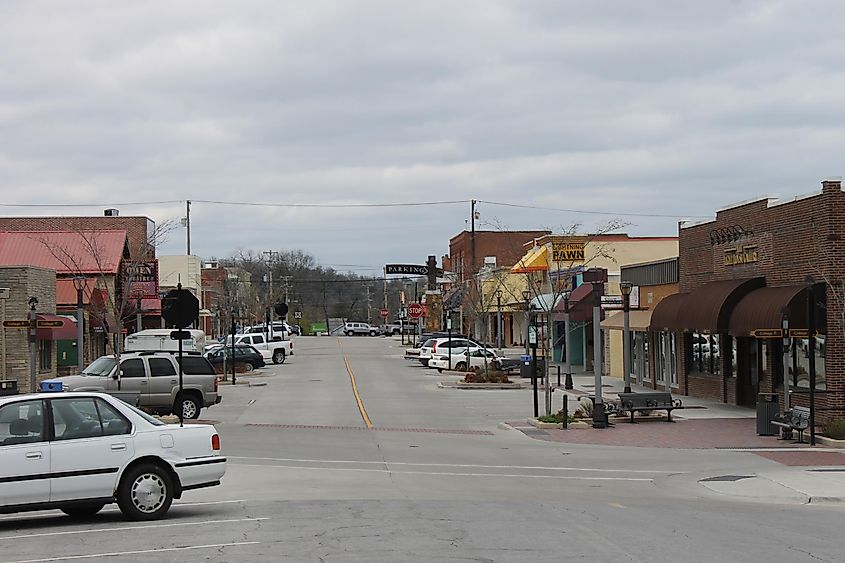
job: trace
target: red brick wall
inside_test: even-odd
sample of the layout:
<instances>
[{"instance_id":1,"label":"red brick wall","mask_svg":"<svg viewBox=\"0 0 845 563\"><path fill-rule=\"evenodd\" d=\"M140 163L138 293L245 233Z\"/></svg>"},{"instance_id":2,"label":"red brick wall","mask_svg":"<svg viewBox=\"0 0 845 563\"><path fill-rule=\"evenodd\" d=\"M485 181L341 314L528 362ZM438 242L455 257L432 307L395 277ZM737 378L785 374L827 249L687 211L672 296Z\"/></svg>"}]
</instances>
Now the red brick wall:
<instances>
[{"instance_id":1,"label":"red brick wall","mask_svg":"<svg viewBox=\"0 0 845 563\"><path fill-rule=\"evenodd\" d=\"M497 256L497 267L511 267L525 254L524 244L536 238L550 234L550 231L475 231L475 268L471 268L472 244L472 234L465 230L450 240L450 262L453 270L461 275L461 280L468 278L471 271L478 271L484 264L484 257L489 256Z\"/></svg>"},{"instance_id":2,"label":"red brick wall","mask_svg":"<svg viewBox=\"0 0 845 563\"><path fill-rule=\"evenodd\" d=\"M841 285L845 279L845 245L843 227L845 220L845 196L839 182L824 182L820 193L769 208L767 200L756 201L719 211L715 221L679 229L679 287L681 292L690 292L711 281L764 276L768 286L802 285L809 274L819 281L826 279ZM819 396L819 406L828 412L835 411L840 416L845 415L845 332L840 321L844 304L837 300L831 287L827 285L827 340L826 369L828 394ZM725 251L737 244L757 245L759 262L733 266L724 266ZM711 231L738 226L753 233L735 243L711 244ZM689 375L689 395L713 396L712 382ZM737 379L726 376L727 372L723 370L721 395L724 401L735 404ZM797 404L804 398L796 397Z\"/></svg>"}]
</instances>

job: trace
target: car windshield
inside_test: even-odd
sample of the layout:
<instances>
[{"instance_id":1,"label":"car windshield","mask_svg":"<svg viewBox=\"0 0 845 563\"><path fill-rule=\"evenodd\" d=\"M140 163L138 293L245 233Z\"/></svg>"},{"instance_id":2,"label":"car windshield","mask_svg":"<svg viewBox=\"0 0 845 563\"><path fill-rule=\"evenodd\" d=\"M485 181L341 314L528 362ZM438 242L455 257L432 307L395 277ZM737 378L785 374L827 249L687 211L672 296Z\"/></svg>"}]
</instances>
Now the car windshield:
<instances>
[{"instance_id":1,"label":"car windshield","mask_svg":"<svg viewBox=\"0 0 845 563\"><path fill-rule=\"evenodd\" d=\"M110 356L105 356L97 359L83 370L82 375L100 376L101 377L108 376L113 370L115 366L115 358Z\"/></svg>"}]
</instances>

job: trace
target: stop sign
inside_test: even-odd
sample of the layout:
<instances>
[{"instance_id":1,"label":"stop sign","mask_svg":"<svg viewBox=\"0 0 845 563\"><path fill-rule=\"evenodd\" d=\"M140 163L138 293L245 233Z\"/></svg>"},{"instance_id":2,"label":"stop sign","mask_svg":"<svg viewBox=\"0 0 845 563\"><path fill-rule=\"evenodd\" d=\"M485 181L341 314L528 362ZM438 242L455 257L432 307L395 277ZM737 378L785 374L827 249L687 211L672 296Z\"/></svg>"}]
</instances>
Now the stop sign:
<instances>
[{"instance_id":1,"label":"stop sign","mask_svg":"<svg viewBox=\"0 0 845 563\"><path fill-rule=\"evenodd\" d=\"M415 319L419 318L423 316L424 308L421 303L412 303L408 305L408 313L410 317Z\"/></svg>"},{"instance_id":2,"label":"stop sign","mask_svg":"<svg viewBox=\"0 0 845 563\"><path fill-rule=\"evenodd\" d=\"M380 316L386 318L388 317L389 313L388 309L380 309Z\"/></svg>"},{"instance_id":3,"label":"stop sign","mask_svg":"<svg viewBox=\"0 0 845 563\"><path fill-rule=\"evenodd\" d=\"M191 325L199 316L199 301L190 291L179 288L178 289L170 290L162 300L161 313L165 320L172 325L178 328L185 328Z\"/></svg>"}]
</instances>

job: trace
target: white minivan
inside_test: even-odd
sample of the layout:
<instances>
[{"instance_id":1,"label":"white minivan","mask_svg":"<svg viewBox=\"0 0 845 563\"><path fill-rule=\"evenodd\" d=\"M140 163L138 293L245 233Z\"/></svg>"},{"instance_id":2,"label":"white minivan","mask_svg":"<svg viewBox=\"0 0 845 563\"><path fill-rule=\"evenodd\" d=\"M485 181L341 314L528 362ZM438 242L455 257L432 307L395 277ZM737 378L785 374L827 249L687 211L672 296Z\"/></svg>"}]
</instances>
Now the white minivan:
<instances>
[{"instance_id":1,"label":"white minivan","mask_svg":"<svg viewBox=\"0 0 845 563\"><path fill-rule=\"evenodd\" d=\"M178 351L179 340L173 340L170 335L176 329L147 329L128 335L125 340L124 346L124 350L128 352L155 351ZM206 337L203 330L184 329L190 334L190 338L182 339L182 345L183 351L203 352L206 345Z\"/></svg>"}]
</instances>

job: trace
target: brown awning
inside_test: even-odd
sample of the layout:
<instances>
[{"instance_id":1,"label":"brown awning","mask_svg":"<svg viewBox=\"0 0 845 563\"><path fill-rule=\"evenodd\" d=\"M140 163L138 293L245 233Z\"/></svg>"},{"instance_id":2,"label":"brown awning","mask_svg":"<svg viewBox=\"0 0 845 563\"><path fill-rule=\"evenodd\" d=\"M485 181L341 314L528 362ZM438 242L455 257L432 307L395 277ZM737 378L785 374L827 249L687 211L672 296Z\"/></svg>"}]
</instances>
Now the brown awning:
<instances>
[{"instance_id":1,"label":"brown awning","mask_svg":"<svg viewBox=\"0 0 845 563\"><path fill-rule=\"evenodd\" d=\"M763 287L750 292L741 299L734 309L730 318L729 333L734 336L741 337L752 336L754 330L776 330L781 329L784 310L788 311L789 329L807 329L806 311L807 305L806 285L798 286L770 287ZM823 307L818 307L816 317L819 329L823 330L826 318ZM823 304L825 295L824 284L816 284L816 295Z\"/></svg>"},{"instance_id":2,"label":"brown awning","mask_svg":"<svg viewBox=\"0 0 845 563\"><path fill-rule=\"evenodd\" d=\"M589 283L585 283L575 288L570 294L569 301L570 321L590 321L593 317L593 285ZM556 315L562 315L564 311L564 301L561 299L557 304L554 310Z\"/></svg>"},{"instance_id":3,"label":"brown awning","mask_svg":"<svg viewBox=\"0 0 845 563\"><path fill-rule=\"evenodd\" d=\"M653 310L631 310L629 313L629 326L631 330L640 331L645 331L649 329ZM614 314L609 316L601 322L601 327L613 330L624 330L624 312L620 311Z\"/></svg>"},{"instance_id":4,"label":"brown awning","mask_svg":"<svg viewBox=\"0 0 845 563\"><path fill-rule=\"evenodd\" d=\"M765 285L765 278L755 278L709 282L691 293L683 310L679 312L679 320L682 330L702 332L713 334L727 332L729 328L729 322L732 311L742 298L752 291Z\"/></svg>"},{"instance_id":5,"label":"brown awning","mask_svg":"<svg viewBox=\"0 0 845 563\"><path fill-rule=\"evenodd\" d=\"M77 335L76 326L76 321L67 317L44 313L40 313L36 316L38 321L49 321L57 323L62 323L61 326L51 327L40 327L36 329L36 338L40 340L71 340L76 339Z\"/></svg>"},{"instance_id":6,"label":"brown awning","mask_svg":"<svg viewBox=\"0 0 845 563\"><path fill-rule=\"evenodd\" d=\"M678 331L683 330L683 324L679 314L684 308L690 295L689 293L677 293L669 295L664 298L656 305L652 311L650 326L650 330L662 331L666 330L671 331Z\"/></svg>"}]
</instances>

